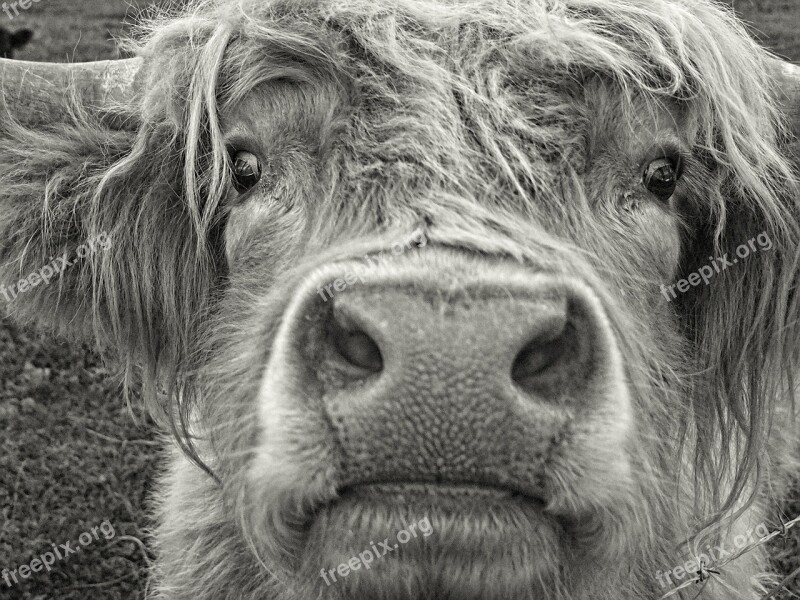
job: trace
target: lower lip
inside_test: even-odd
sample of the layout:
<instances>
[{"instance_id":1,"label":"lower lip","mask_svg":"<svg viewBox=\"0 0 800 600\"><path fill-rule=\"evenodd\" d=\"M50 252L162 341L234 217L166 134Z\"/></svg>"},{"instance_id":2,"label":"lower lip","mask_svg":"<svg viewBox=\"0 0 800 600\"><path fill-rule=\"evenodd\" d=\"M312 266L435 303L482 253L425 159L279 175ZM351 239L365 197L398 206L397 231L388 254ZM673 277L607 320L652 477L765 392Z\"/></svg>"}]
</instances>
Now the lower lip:
<instances>
[{"instance_id":1,"label":"lower lip","mask_svg":"<svg viewBox=\"0 0 800 600\"><path fill-rule=\"evenodd\" d=\"M309 525L302 573L317 574L320 568L344 564L377 544L390 550L381 554L368 574L361 573L345 580L345 585L389 585L389 580L398 573L404 573L436 589L456 589L464 583L465 574L484 573L490 581L492 577L519 578L520 589L530 589L556 576L559 559L563 552L562 540L563 530L557 521L547 514L541 502L507 490L476 486L438 485L425 483L354 485L344 490L337 499L319 510ZM487 590L481 597L495 597ZM523 563L526 569L516 568Z\"/></svg>"},{"instance_id":2,"label":"lower lip","mask_svg":"<svg viewBox=\"0 0 800 600\"><path fill-rule=\"evenodd\" d=\"M428 519L434 532L430 539L432 546L444 541L449 546L469 547L474 544L509 543L511 538L517 538L520 543L527 544L539 537L553 541L564 532L558 519L547 513L543 502L504 489L469 485L446 485L423 483L376 483L351 486L341 492L338 498L317 512L310 523L311 530L321 528L328 533L345 530L351 543L359 539L381 539L394 535L409 524Z\"/></svg>"}]
</instances>

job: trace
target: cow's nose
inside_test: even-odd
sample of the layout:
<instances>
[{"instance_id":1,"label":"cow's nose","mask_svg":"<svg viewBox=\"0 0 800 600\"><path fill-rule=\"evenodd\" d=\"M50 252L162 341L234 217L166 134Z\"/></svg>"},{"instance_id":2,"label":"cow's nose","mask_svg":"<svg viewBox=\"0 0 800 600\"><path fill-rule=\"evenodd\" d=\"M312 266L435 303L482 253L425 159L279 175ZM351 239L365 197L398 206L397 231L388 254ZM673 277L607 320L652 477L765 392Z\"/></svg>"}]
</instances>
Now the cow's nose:
<instances>
[{"instance_id":1,"label":"cow's nose","mask_svg":"<svg viewBox=\"0 0 800 600\"><path fill-rule=\"evenodd\" d=\"M408 371L457 382L470 374L481 375L483 384L497 390L514 387L525 394L547 401L561 401L581 390L581 380L592 376L592 356L597 347L592 344L594 311L580 291L556 288L552 282L538 281L525 290L510 291L501 289L465 290L449 297L440 290L421 291L401 285L386 287L379 283L334 297L325 328L324 343L330 346L327 356L342 363L342 383L356 385L361 380L386 371L385 376L400 385Z\"/></svg>"},{"instance_id":2,"label":"cow's nose","mask_svg":"<svg viewBox=\"0 0 800 600\"><path fill-rule=\"evenodd\" d=\"M278 417L269 409L277 390L288 390L307 411L319 411L341 469L337 481L344 486L370 482L409 482L489 485L541 496L547 464L563 459L553 448L576 444L568 440L581 431L594 431L593 422L618 423L605 429L603 438L621 440L630 406L614 333L598 297L587 284L570 277L533 273L518 266L432 251L358 273L346 264L327 267L306 284L286 313L276 339L263 387L265 423L274 423Z\"/></svg>"}]
</instances>

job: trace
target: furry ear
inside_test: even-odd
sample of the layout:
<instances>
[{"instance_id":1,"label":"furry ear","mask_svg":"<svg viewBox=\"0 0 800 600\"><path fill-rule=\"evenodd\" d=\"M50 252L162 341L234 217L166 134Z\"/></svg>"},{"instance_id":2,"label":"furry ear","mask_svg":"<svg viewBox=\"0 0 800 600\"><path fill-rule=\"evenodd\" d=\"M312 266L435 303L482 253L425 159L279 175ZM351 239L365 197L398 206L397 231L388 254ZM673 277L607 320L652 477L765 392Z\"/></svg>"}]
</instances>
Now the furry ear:
<instances>
[{"instance_id":1,"label":"furry ear","mask_svg":"<svg viewBox=\"0 0 800 600\"><path fill-rule=\"evenodd\" d=\"M108 232L94 232L87 220L91 188L114 159L129 150L131 142L128 135L88 124L29 129L7 118L0 125L0 300L9 315L23 321L35 321L55 329L62 334L91 336L89 272L91 261L98 252L108 250Z\"/></svg>"},{"instance_id":2,"label":"furry ear","mask_svg":"<svg viewBox=\"0 0 800 600\"><path fill-rule=\"evenodd\" d=\"M25 126L8 118L0 122L0 301L14 319L46 325L63 334L97 340L102 348L113 351L125 369L126 385L141 379L142 394L153 417L165 417L158 391L162 384L171 391L179 374L189 372L188 359L197 346L200 326L208 315L213 289L222 268L221 225L216 199L224 192L225 154L218 128L211 127L207 103L214 87L199 79L197 73L216 73L214 66L195 69L198 54L193 46L175 44L172 52L154 52L144 69L141 90L112 122L127 124L121 131L74 106L67 123Z\"/></svg>"},{"instance_id":3,"label":"furry ear","mask_svg":"<svg viewBox=\"0 0 800 600\"><path fill-rule=\"evenodd\" d=\"M12 49L19 49L23 47L29 43L33 36L33 31L29 29L20 29L10 35L10 41Z\"/></svg>"},{"instance_id":4,"label":"furry ear","mask_svg":"<svg viewBox=\"0 0 800 600\"><path fill-rule=\"evenodd\" d=\"M66 336L95 340L123 363L128 383L142 378L144 399L156 419L164 408L156 403L158 382L174 376L191 348L196 324L204 315L215 268L213 254L201 241L181 198L182 150L171 132L158 129L137 134L109 130L88 122L36 131L6 124L0 126L0 300L12 318L48 327Z\"/></svg>"},{"instance_id":5,"label":"furry ear","mask_svg":"<svg viewBox=\"0 0 800 600\"><path fill-rule=\"evenodd\" d=\"M698 464L706 466L697 475L711 482L717 505L727 510L753 474L763 475L771 466L761 462L774 414L784 419L795 409L796 379L800 361L800 189L798 185L797 138L799 128L800 86L795 83L789 103L786 97L787 87L781 84L771 98L751 107L754 121L763 123L759 136L761 148L750 153L737 149L748 160L738 167L731 161L709 160L709 166L720 186L711 193L711 202L691 216L690 221L697 225L685 253L682 278L705 268L707 273L713 269L713 279L686 294L680 301L699 359L706 368L695 378L694 409L698 426ZM714 439L720 439L722 448L731 448L732 455L714 459ZM730 153L720 140L717 157ZM729 491L720 498L715 495L721 488Z\"/></svg>"}]
</instances>

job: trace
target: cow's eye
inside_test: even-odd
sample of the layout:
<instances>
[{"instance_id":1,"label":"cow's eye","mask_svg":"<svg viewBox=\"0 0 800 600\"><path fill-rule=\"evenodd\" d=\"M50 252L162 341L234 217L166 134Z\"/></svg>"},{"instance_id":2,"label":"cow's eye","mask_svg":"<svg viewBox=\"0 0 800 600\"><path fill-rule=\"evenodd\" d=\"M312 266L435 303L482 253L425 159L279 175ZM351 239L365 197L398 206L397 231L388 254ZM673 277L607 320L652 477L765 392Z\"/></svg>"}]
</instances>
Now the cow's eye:
<instances>
[{"instance_id":1,"label":"cow's eye","mask_svg":"<svg viewBox=\"0 0 800 600\"><path fill-rule=\"evenodd\" d=\"M650 162L645 169L643 176L643 183L648 190L662 200L667 201L673 195L680 177L680 162L679 158L662 157Z\"/></svg>"},{"instance_id":2,"label":"cow's eye","mask_svg":"<svg viewBox=\"0 0 800 600\"><path fill-rule=\"evenodd\" d=\"M232 179L234 187L240 195L255 186L261 178L261 165L258 158L252 153L245 151L236 151L232 156Z\"/></svg>"}]
</instances>

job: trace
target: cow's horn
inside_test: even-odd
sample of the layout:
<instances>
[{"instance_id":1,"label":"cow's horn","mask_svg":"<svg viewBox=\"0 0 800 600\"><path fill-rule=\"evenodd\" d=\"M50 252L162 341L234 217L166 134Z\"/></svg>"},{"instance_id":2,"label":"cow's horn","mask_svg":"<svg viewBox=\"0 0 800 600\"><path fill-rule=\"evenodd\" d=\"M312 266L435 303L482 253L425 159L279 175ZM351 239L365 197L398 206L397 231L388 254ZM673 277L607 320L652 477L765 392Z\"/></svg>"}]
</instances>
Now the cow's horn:
<instances>
[{"instance_id":1,"label":"cow's horn","mask_svg":"<svg viewBox=\"0 0 800 600\"><path fill-rule=\"evenodd\" d=\"M800 66L783 60L776 60L774 64L773 76L777 84L777 97L790 119L795 135L800 135Z\"/></svg>"},{"instance_id":2,"label":"cow's horn","mask_svg":"<svg viewBox=\"0 0 800 600\"><path fill-rule=\"evenodd\" d=\"M54 63L34 62L0 59L0 120L6 111L18 121L28 124L60 121L68 115L73 97L90 111L103 114L116 105L125 103L134 92L136 77L142 62L140 58L125 59L79 63Z\"/></svg>"}]
</instances>

